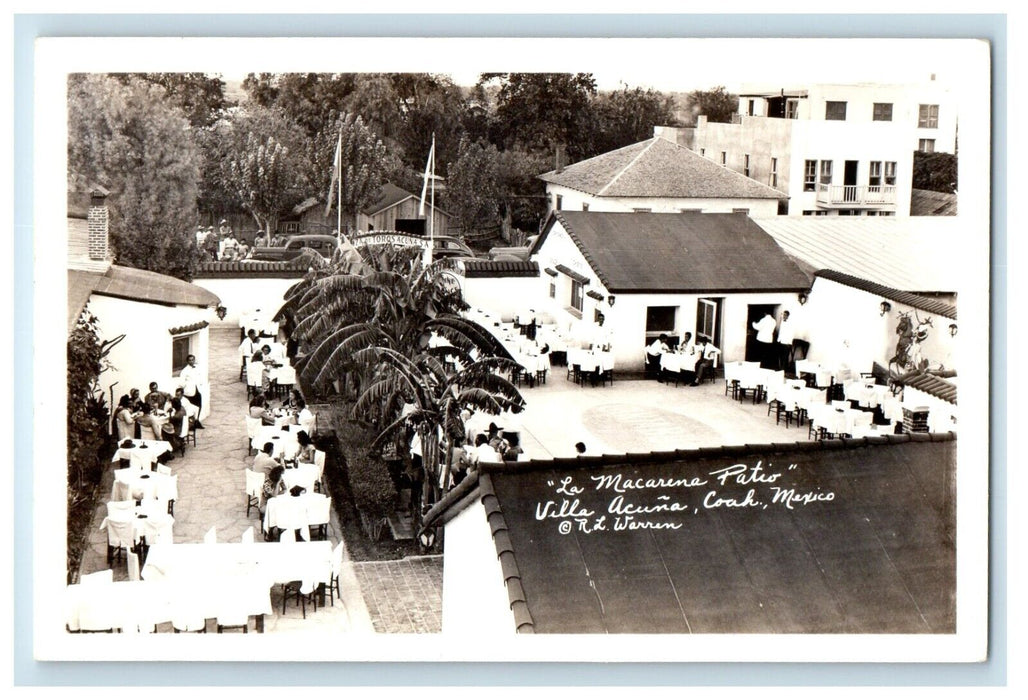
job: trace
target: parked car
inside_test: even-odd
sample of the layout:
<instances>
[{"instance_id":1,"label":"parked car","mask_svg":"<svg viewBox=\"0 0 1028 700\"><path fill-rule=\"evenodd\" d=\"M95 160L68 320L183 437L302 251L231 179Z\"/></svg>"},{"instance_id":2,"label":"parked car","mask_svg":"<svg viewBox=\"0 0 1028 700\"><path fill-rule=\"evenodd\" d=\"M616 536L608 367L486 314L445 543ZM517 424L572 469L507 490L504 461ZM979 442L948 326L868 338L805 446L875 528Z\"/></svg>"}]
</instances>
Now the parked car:
<instances>
[{"instance_id":1,"label":"parked car","mask_svg":"<svg viewBox=\"0 0 1028 700\"><path fill-rule=\"evenodd\" d=\"M468 246L459 239L451 236L443 235L434 235L433 257L436 259L445 258L468 257L479 257Z\"/></svg>"},{"instance_id":2,"label":"parked car","mask_svg":"<svg viewBox=\"0 0 1028 700\"><path fill-rule=\"evenodd\" d=\"M285 261L293 259L299 256L303 248L311 248L325 258L330 258L337 247L337 240L335 236L314 234L293 235L283 246L271 247L255 247L249 259L261 261Z\"/></svg>"}]
</instances>

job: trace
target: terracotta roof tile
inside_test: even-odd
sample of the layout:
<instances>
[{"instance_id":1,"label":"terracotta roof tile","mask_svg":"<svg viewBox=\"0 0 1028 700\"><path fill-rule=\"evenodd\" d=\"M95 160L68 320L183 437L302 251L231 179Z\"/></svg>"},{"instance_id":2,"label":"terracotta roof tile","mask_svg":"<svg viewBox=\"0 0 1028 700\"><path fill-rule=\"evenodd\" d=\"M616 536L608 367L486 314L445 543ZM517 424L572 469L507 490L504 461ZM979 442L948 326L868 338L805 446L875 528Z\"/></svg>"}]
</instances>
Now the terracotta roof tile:
<instances>
[{"instance_id":1,"label":"terracotta roof tile","mask_svg":"<svg viewBox=\"0 0 1028 700\"><path fill-rule=\"evenodd\" d=\"M817 271L816 276L831 280L850 287L862 290L877 296L881 296L908 306L940 315L955 320L957 312L956 306L934 298L898 290L884 285L833 270L826 270Z\"/></svg>"}]
</instances>

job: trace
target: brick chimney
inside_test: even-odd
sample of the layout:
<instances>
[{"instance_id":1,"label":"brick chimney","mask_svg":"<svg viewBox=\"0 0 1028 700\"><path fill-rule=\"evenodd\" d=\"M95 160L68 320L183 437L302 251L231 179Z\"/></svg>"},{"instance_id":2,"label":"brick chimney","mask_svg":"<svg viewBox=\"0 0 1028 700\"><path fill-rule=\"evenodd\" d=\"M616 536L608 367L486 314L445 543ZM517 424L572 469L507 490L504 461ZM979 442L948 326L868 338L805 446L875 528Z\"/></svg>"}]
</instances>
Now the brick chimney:
<instances>
[{"instance_id":1,"label":"brick chimney","mask_svg":"<svg viewBox=\"0 0 1028 700\"><path fill-rule=\"evenodd\" d=\"M89 238L88 243L88 252L90 260L103 261L109 259L109 214L106 199L109 193L105 188L96 187L90 190L90 203L87 217Z\"/></svg>"}]
</instances>

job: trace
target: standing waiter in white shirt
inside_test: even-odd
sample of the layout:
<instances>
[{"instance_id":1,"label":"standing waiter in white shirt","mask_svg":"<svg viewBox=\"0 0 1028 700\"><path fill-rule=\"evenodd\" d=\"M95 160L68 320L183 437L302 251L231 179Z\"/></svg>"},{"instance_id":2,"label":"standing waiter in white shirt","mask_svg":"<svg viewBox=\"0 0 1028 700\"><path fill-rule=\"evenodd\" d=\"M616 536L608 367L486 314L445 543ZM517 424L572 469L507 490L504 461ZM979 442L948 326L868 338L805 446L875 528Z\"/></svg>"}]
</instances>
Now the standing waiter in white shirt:
<instances>
[{"instance_id":1,"label":"standing waiter in white shirt","mask_svg":"<svg viewBox=\"0 0 1028 700\"><path fill-rule=\"evenodd\" d=\"M778 328L776 347L778 358L778 364L777 369L790 372L792 346L795 335L795 331L793 323L790 319L790 312L786 309L782 314L782 318Z\"/></svg>"},{"instance_id":2,"label":"standing waiter in white shirt","mask_svg":"<svg viewBox=\"0 0 1028 700\"><path fill-rule=\"evenodd\" d=\"M187 357L187 365L181 370L180 377L182 384L183 394L197 409L197 419L194 426L198 429L205 429L199 419L199 414L202 407L202 396L199 390L199 385L202 380L202 375L199 369L196 365L196 359L194 354Z\"/></svg>"},{"instance_id":3,"label":"standing waiter in white shirt","mask_svg":"<svg viewBox=\"0 0 1028 700\"><path fill-rule=\"evenodd\" d=\"M757 331L756 337L758 356L761 368L769 368L778 363L773 359L774 341L774 333L776 326L776 322L773 316L766 312L759 321L752 323L752 327Z\"/></svg>"}]
</instances>

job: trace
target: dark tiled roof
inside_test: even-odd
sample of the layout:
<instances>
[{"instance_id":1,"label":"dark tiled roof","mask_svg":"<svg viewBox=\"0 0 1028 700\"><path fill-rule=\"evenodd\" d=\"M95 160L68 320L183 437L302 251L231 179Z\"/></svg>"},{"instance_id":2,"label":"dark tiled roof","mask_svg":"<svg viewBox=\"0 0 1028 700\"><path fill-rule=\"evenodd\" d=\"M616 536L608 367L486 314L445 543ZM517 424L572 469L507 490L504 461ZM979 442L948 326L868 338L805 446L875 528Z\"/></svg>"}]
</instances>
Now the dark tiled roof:
<instances>
[{"instance_id":1,"label":"dark tiled roof","mask_svg":"<svg viewBox=\"0 0 1028 700\"><path fill-rule=\"evenodd\" d=\"M196 323L184 326L170 328L168 332L173 335L188 333L207 327L209 325L209 321L201 321Z\"/></svg>"},{"instance_id":2,"label":"dark tiled roof","mask_svg":"<svg viewBox=\"0 0 1028 700\"><path fill-rule=\"evenodd\" d=\"M934 375L925 373L917 376L903 380L904 385L914 388L941 399L953 404L957 404L957 386L954 384Z\"/></svg>"},{"instance_id":3,"label":"dark tiled roof","mask_svg":"<svg viewBox=\"0 0 1028 700\"><path fill-rule=\"evenodd\" d=\"M517 260L469 260L462 260L464 271L464 276L468 278L530 277L539 277L539 266L535 261Z\"/></svg>"},{"instance_id":4,"label":"dark tiled roof","mask_svg":"<svg viewBox=\"0 0 1028 700\"><path fill-rule=\"evenodd\" d=\"M949 434L885 435L877 438L743 446L642 455L611 456L483 466L478 485L519 631L550 633L837 633L952 633L955 628L955 551L952 541L954 518L955 437ZM711 473L741 463L751 468L760 461L764 475L781 474L773 484L794 493L833 494L832 499L787 506L773 501L775 488L768 484L721 482ZM582 489L576 509L606 516L600 529L585 533L575 518L538 518L538 510L552 500L558 509L562 499L552 487L568 477ZM743 501L751 487L767 507L710 507L706 494ZM619 487L601 487L595 479L620 476ZM645 486L646 479L678 480L678 484ZM660 529L627 527L644 521L666 526ZM571 524L574 536L559 528L562 520ZM655 508L663 504L680 504L676 511ZM582 523L592 527L596 518L583 516Z\"/></svg>"},{"instance_id":5,"label":"dark tiled roof","mask_svg":"<svg viewBox=\"0 0 1028 700\"><path fill-rule=\"evenodd\" d=\"M70 332L90 296L94 294L159 305L185 305L201 307L216 307L221 301L216 295L198 286L169 276L147 271L115 265L111 265L104 273L82 270L68 270L69 292L68 325Z\"/></svg>"},{"instance_id":6,"label":"dark tiled roof","mask_svg":"<svg viewBox=\"0 0 1028 700\"><path fill-rule=\"evenodd\" d=\"M539 176L543 181L564 186L597 196L616 197L786 199L788 195L711 161L686 148L659 137L618 149L568 166L560 172L550 171Z\"/></svg>"},{"instance_id":7,"label":"dark tiled roof","mask_svg":"<svg viewBox=\"0 0 1028 700\"><path fill-rule=\"evenodd\" d=\"M957 195L953 194L917 189L912 189L910 216L957 216Z\"/></svg>"},{"instance_id":8,"label":"dark tiled roof","mask_svg":"<svg viewBox=\"0 0 1028 700\"><path fill-rule=\"evenodd\" d=\"M223 277L244 278L258 278L269 277L284 278L301 277L307 273L309 266L296 259L287 261L232 261L204 262L199 265L193 278L219 278Z\"/></svg>"},{"instance_id":9,"label":"dark tiled roof","mask_svg":"<svg viewBox=\"0 0 1028 700\"><path fill-rule=\"evenodd\" d=\"M571 237L605 286L610 292L679 292L801 291L809 288L810 280L778 246L772 238L744 214L664 213L632 213L555 211L532 250L537 254L557 221Z\"/></svg>"},{"instance_id":10,"label":"dark tiled roof","mask_svg":"<svg viewBox=\"0 0 1028 700\"><path fill-rule=\"evenodd\" d=\"M873 282L833 270L825 270L817 271L816 277L821 277L858 289L925 311L956 320L957 308L948 303L929 297L898 290Z\"/></svg>"}]
</instances>

